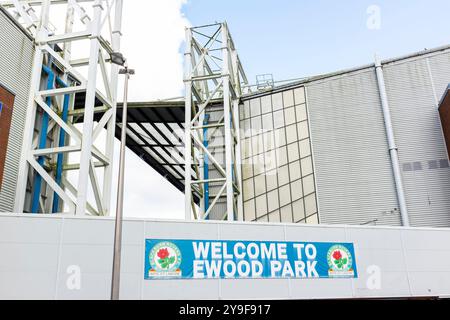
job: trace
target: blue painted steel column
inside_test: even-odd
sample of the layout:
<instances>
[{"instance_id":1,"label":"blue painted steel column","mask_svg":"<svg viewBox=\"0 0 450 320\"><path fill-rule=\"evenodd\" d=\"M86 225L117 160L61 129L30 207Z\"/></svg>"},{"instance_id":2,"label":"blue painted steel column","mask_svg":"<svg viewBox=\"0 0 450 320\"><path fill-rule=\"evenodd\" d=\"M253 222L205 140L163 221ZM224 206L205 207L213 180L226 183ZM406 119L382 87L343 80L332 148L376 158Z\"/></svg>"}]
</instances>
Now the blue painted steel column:
<instances>
[{"instance_id":1,"label":"blue painted steel column","mask_svg":"<svg viewBox=\"0 0 450 320\"><path fill-rule=\"evenodd\" d=\"M206 213L209 208L209 182L204 183L204 213L205 211ZM209 178L209 160L207 155L205 153L204 158L204 180L208 180ZM208 148L208 138L207 136L208 128L204 128L203 131L203 143L205 148ZM208 125L210 115L205 115L204 121L203 124L204 126ZM206 217L206 221L210 218Z\"/></svg>"},{"instance_id":2,"label":"blue painted steel column","mask_svg":"<svg viewBox=\"0 0 450 320\"><path fill-rule=\"evenodd\" d=\"M61 185L63 169L64 153L59 153L57 157L56 176L56 184ZM70 95L66 94L64 97L62 119L65 122L67 122L70 99ZM54 192L53 204L52 209L52 213L55 213L59 211L59 198L58 193ZM66 134L63 128L61 127L59 137L59 142L58 146L61 147L65 146L65 140ZM67 87L67 84L62 81L58 76L56 80L59 85L63 87Z\"/></svg>"},{"instance_id":3,"label":"blue painted steel column","mask_svg":"<svg viewBox=\"0 0 450 320\"><path fill-rule=\"evenodd\" d=\"M36 171L36 175L34 181L33 194L31 212L34 213L38 213L39 209L39 204L41 189L42 182L42 178ZM39 149L43 149L46 147L49 118L48 114L44 110L43 112L41 128L39 145ZM53 89L54 85L54 74L49 67L44 66L43 71L48 75L47 82L47 90ZM40 166L44 165L45 158L42 156L38 156L38 162ZM46 97L46 104L51 106L51 97Z\"/></svg>"}]
</instances>

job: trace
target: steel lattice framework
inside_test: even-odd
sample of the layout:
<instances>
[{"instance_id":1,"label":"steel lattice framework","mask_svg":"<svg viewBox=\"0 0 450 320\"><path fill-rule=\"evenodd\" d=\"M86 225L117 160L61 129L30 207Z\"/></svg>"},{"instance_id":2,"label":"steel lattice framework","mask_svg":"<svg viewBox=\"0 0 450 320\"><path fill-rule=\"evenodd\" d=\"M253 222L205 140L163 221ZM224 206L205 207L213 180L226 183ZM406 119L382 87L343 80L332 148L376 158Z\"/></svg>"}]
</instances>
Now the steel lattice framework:
<instances>
[{"instance_id":1,"label":"steel lattice framework","mask_svg":"<svg viewBox=\"0 0 450 320\"><path fill-rule=\"evenodd\" d=\"M109 215L112 178L112 163L116 108L117 101L118 65L111 63L111 56L120 51L123 0L10 0L0 1L1 5L8 9L35 39L35 50L21 161L19 171L14 212L24 212L25 200L28 193L31 199L31 211L37 213L67 212L79 215ZM64 10L66 14L65 28L60 34L52 25L52 20L55 10ZM105 127L107 132L104 147L96 147L95 143ZM72 51L82 45L88 56L73 58ZM72 184L67 177L67 171L76 171L77 183ZM95 201L88 201L88 188L92 188ZM76 154L77 161L69 163L69 154ZM94 113L101 113L100 119L95 126ZM74 125L81 122L82 129Z\"/></svg>"},{"instance_id":2,"label":"steel lattice framework","mask_svg":"<svg viewBox=\"0 0 450 320\"><path fill-rule=\"evenodd\" d=\"M193 214L195 219L226 219L230 221L243 218L243 206L241 194L241 158L239 116L239 102L242 92L242 87L248 83L226 23L213 24L186 29L185 78L185 205L186 220L190 220ZM199 213L194 202L195 195L201 199Z\"/></svg>"}]
</instances>

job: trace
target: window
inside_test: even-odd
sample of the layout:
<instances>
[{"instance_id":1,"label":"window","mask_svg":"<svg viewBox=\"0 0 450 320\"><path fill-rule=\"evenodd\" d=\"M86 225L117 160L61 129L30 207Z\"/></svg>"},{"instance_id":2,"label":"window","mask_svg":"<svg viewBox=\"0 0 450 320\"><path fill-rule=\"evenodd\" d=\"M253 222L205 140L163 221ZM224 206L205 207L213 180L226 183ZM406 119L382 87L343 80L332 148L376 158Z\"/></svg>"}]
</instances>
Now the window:
<instances>
[{"instance_id":1,"label":"window","mask_svg":"<svg viewBox=\"0 0 450 320\"><path fill-rule=\"evenodd\" d=\"M256 219L255 204L253 199L244 203L244 210L245 220L249 221L253 221Z\"/></svg>"},{"instance_id":2,"label":"window","mask_svg":"<svg viewBox=\"0 0 450 320\"><path fill-rule=\"evenodd\" d=\"M289 185L285 185L287 186L280 187L279 191L280 199L280 206L284 206L289 204L291 202L290 187Z\"/></svg>"},{"instance_id":3,"label":"window","mask_svg":"<svg viewBox=\"0 0 450 320\"><path fill-rule=\"evenodd\" d=\"M253 183L253 179L243 180L243 192L244 200L248 200L254 197L254 190Z\"/></svg>"},{"instance_id":4,"label":"window","mask_svg":"<svg viewBox=\"0 0 450 320\"><path fill-rule=\"evenodd\" d=\"M257 135L261 134L262 127L261 116L256 116L251 118L251 123L252 129L251 127L252 133L252 135Z\"/></svg>"},{"instance_id":5,"label":"window","mask_svg":"<svg viewBox=\"0 0 450 320\"><path fill-rule=\"evenodd\" d=\"M313 194L306 196L304 199L305 205L305 209L306 215L310 215L315 213L317 212L316 199L315 194Z\"/></svg>"},{"instance_id":6,"label":"window","mask_svg":"<svg viewBox=\"0 0 450 320\"><path fill-rule=\"evenodd\" d=\"M294 201L300 199L303 197L303 192L302 181L301 179L291 183L291 185L292 201Z\"/></svg>"},{"instance_id":7,"label":"window","mask_svg":"<svg viewBox=\"0 0 450 320\"><path fill-rule=\"evenodd\" d=\"M281 93L277 93L277 94L272 95L272 107L273 111L279 110L283 108L282 94Z\"/></svg>"},{"instance_id":8,"label":"window","mask_svg":"<svg viewBox=\"0 0 450 320\"><path fill-rule=\"evenodd\" d=\"M293 222L292 209L291 205L288 205L281 208L281 218L283 223L289 223Z\"/></svg>"},{"instance_id":9,"label":"window","mask_svg":"<svg viewBox=\"0 0 450 320\"><path fill-rule=\"evenodd\" d=\"M285 126L284 117L284 115L283 110L280 110L273 113L274 122L274 126L276 129L281 128Z\"/></svg>"},{"instance_id":10,"label":"window","mask_svg":"<svg viewBox=\"0 0 450 320\"><path fill-rule=\"evenodd\" d=\"M282 186L287 184L288 182L289 184L289 173L288 166L286 165L284 166L279 168L278 171L278 175L279 185Z\"/></svg>"},{"instance_id":11,"label":"window","mask_svg":"<svg viewBox=\"0 0 450 320\"><path fill-rule=\"evenodd\" d=\"M284 108L285 108L289 107L294 106L294 94L292 90L287 91L283 92L283 98Z\"/></svg>"},{"instance_id":12,"label":"window","mask_svg":"<svg viewBox=\"0 0 450 320\"><path fill-rule=\"evenodd\" d=\"M289 164L290 181L294 181L301 178L301 172L300 165L300 161L296 161Z\"/></svg>"},{"instance_id":13,"label":"window","mask_svg":"<svg viewBox=\"0 0 450 320\"><path fill-rule=\"evenodd\" d=\"M267 214L267 200L266 195L262 195L256 198L256 212L257 218L259 218Z\"/></svg>"},{"instance_id":14,"label":"window","mask_svg":"<svg viewBox=\"0 0 450 320\"><path fill-rule=\"evenodd\" d=\"M305 97L305 92L303 87L302 87L294 90L295 104L302 104L306 102Z\"/></svg>"},{"instance_id":15,"label":"window","mask_svg":"<svg viewBox=\"0 0 450 320\"><path fill-rule=\"evenodd\" d=\"M255 176L254 182L255 180L255 196L259 196L265 193L266 193L266 186L265 177L264 175L260 175L256 177Z\"/></svg>"},{"instance_id":16,"label":"window","mask_svg":"<svg viewBox=\"0 0 450 320\"><path fill-rule=\"evenodd\" d=\"M296 114L297 122L301 122L307 120L307 118L306 105L304 104L294 107L296 108Z\"/></svg>"},{"instance_id":17,"label":"window","mask_svg":"<svg viewBox=\"0 0 450 320\"><path fill-rule=\"evenodd\" d=\"M279 208L279 203L278 190L274 190L268 193L268 208L269 212L271 212Z\"/></svg>"},{"instance_id":18,"label":"window","mask_svg":"<svg viewBox=\"0 0 450 320\"><path fill-rule=\"evenodd\" d=\"M308 176L303 179L303 183L304 193L306 195L313 193L315 190L314 179L314 175L309 175L311 176Z\"/></svg>"},{"instance_id":19,"label":"window","mask_svg":"<svg viewBox=\"0 0 450 320\"><path fill-rule=\"evenodd\" d=\"M288 145L288 156L289 162L290 162L294 161L299 160L300 157L299 152L298 143L295 143Z\"/></svg>"},{"instance_id":20,"label":"window","mask_svg":"<svg viewBox=\"0 0 450 320\"><path fill-rule=\"evenodd\" d=\"M263 114L268 113L272 111L272 105L271 96L269 95L261 98L261 106L262 112Z\"/></svg>"},{"instance_id":21,"label":"window","mask_svg":"<svg viewBox=\"0 0 450 320\"><path fill-rule=\"evenodd\" d=\"M297 129L295 124L286 127L286 140L287 144L289 144L298 141L297 136Z\"/></svg>"},{"instance_id":22,"label":"window","mask_svg":"<svg viewBox=\"0 0 450 320\"><path fill-rule=\"evenodd\" d=\"M304 219L305 219L304 204L303 199L296 201L293 203L293 213L295 222L298 222Z\"/></svg>"},{"instance_id":23,"label":"window","mask_svg":"<svg viewBox=\"0 0 450 320\"><path fill-rule=\"evenodd\" d=\"M284 165L288 163L287 158L287 147L282 147L276 150L277 158L277 163L279 167Z\"/></svg>"},{"instance_id":24,"label":"window","mask_svg":"<svg viewBox=\"0 0 450 320\"><path fill-rule=\"evenodd\" d=\"M280 222L280 215L279 211L276 211L269 214L269 222Z\"/></svg>"},{"instance_id":25,"label":"window","mask_svg":"<svg viewBox=\"0 0 450 320\"><path fill-rule=\"evenodd\" d=\"M300 153L300 157L303 158L307 157L307 156L311 155L311 152L310 143L309 139L307 139L299 142Z\"/></svg>"},{"instance_id":26,"label":"window","mask_svg":"<svg viewBox=\"0 0 450 320\"><path fill-rule=\"evenodd\" d=\"M242 164L244 203L244 217L246 221L267 222L273 222L318 223L318 212L312 156L311 140L310 136L306 101L304 88L293 89L244 101L243 110L244 118L240 120L246 133L241 135L242 143L242 153L244 160Z\"/></svg>"},{"instance_id":27,"label":"window","mask_svg":"<svg viewBox=\"0 0 450 320\"><path fill-rule=\"evenodd\" d=\"M275 147L275 141L274 132L272 131L267 131L263 133L264 146L264 151L268 152L269 151L273 150Z\"/></svg>"},{"instance_id":28,"label":"window","mask_svg":"<svg viewBox=\"0 0 450 320\"><path fill-rule=\"evenodd\" d=\"M290 107L292 108L285 109L285 119L286 125L288 125L295 124L296 122L295 108L294 107Z\"/></svg>"},{"instance_id":29,"label":"window","mask_svg":"<svg viewBox=\"0 0 450 320\"><path fill-rule=\"evenodd\" d=\"M278 187L277 176L277 171L275 170L274 170L267 172L266 175L267 190L270 191L275 189Z\"/></svg>"},{"instance_id":30,"label":"window","mask_svg":"<svg viewBox=\"0 0 450 320\"><path fill-rule=\"evenodd\" d=\"M258 99L252 99L250 102L250 111L251 117L259 116L261 113L260 100Z\"/></svg>"},{"instance_id":31,"label":"window","mask_svg":"<svg viewBox=\"0 0 450 320\"><path fill-rule=\"evenodd\" d=\"M304 121L297 124L298 128L298 132L299 140L301 140L305 139L309 137L309 132L308 125L307 121Z\"/></svg>"},{"instance_id":32,"label":"window","mask_svg":"<svg viewBox=\"0 0 450 320\"><path fill-rule=\"evenodd\" d=\"M264 130L272 130L273 128L273 120L272 113L269 113L262 116L262 125Z\"/></svg>"},{"instance_id":33,"label":"window","mask_svg":"<svg viewBox=\"0 0 450 320\"><path fill-rule=\"evenodd\" d=\"M243 111L244 115L244 119L246 119L250 118L250 105L249 101L245 101L244 104L243 109L244 109Z\"/></svg>"},{"instance_id":34,"label":"window","mask_svg":"<svg viewBox=\"0 0 450 320\"><path fill-rule=\"evenodd\" d=\"M311 156L303 159L301 161L302 176L304 177L309 175L313 173L312 162Z\"/></svg>"}]
</instances>

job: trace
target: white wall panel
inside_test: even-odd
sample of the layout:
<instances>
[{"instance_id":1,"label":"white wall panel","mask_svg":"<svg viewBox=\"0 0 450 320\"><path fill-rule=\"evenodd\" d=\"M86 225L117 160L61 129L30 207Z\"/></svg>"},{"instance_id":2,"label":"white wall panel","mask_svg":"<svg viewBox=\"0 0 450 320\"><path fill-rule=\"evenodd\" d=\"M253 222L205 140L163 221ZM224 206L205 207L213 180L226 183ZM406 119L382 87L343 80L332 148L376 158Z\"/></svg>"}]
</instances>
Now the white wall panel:
<instances>
[{"instance_id":1,"label":"white wall panel","mask_svg":"<svg viewBox=\"0 0 450 320\"><path fill-rule=\"evenodd\" d=\"M448 246L450 238L450 229L337 226L326 225L312 226L298 224L238 223L212 222L149 221L136 219L124 221L121 295L122 299L290 299L434 296L444 296L450 292L450 250ZM56 216L0 215L0 228L5 225L16 232L2 233L0 240L0 299L110 299L113 232L113 218L81 218ZM207 239L272 241L333 242L350 242L354 244L358 275L358 279L266 279L144 280L145 238L164 239ZM79 266L81 273L81 286L79 290L70 290L66 285L72 274L67 272L69 266ZM376 265L380 271L380 288L374 288L367 285L372 275L369 269ZM40 242L38 238L25 236L32 228L35 235L54 234L53 238L48 238ZM63 233L55 237L55 230L59 230ZM82 239L83 234L89 242Z\"/></svg>"}]
</instances>

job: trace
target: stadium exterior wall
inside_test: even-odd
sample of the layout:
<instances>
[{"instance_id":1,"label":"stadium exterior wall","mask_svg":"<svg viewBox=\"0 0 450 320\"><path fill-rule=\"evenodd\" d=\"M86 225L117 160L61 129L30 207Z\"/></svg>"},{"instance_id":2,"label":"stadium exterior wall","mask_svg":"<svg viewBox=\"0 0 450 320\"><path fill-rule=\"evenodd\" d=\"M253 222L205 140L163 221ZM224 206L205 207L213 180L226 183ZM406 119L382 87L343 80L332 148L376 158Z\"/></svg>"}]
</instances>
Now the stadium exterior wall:
<instances>
[{"instance_id":1,"label":"stadium exterior wall","mask_svg":"<svg viewBox=\"0 0 450 320\"><path fill-rule=\"evenodd\" d=\"M244 100L244 116L246 104L252 105L271 97L291 95L291 91L305 90L314 171L313 175L315 182L320 224L344 224L401 225L400 215L389 152L375 68L375 64L310 78L266 92L248 95ZM382 62L386 88L397 146L409 217L412 226L450 227L450 171L447 151L439 117L438 103L450 80L450 47L446 46L395 59ZM286 117L290 106L284 103L283 108ZM282 217L281 222L291 222ZM243 141L243 149L249 145ZM244 149L242 154L249 153Z\"/></svg>"},{"instance_id":2,"label":"stadium exterior wall","mask_svg":"<svg viewBox=\"0 0 450 320\"><path fill-rule=\"evenodd\" d=\"M359 226L313 226L296 224L240 223L131 220L124 221L122 261L121 299L288 299L394 297L448 297L450 293L450 229ZM112 261L114 220L110 218L80 218L65 216L0 214L0 299L109 299ZM358 278L352 279L237 279L177 280L144 280L144 246L146 238L153 239L240 240L259 241L350 242L354 244ZM75 270L80 270L80 289L70 286Z\"/></svg>"}]
</instances>

